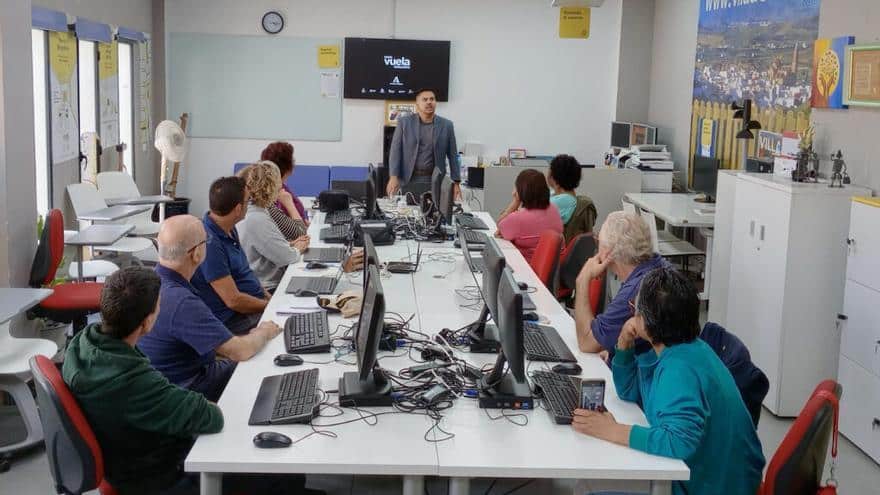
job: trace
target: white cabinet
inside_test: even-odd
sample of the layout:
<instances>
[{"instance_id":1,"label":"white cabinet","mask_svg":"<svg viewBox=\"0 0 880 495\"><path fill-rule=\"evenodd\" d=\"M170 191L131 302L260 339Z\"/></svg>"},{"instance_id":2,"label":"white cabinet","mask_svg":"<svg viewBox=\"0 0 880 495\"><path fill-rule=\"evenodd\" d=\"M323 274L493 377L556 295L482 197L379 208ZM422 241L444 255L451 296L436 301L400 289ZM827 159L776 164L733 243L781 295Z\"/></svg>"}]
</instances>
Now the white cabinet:
<instances>
[{"instance_id":1,"label":"white cabinet","mask_svg":"<svg viewBox=\"0 0 880 495\"><path fill-rule=\"evenodd\" d=\"M711 257L711 264L707 263L711 272L708 277L709 283L708 293L709 297L708 319L723 326L727 326L727 311L733 217L735 208L736 180L739 171L729 170L720 170L718 174L716 193L717 202L715 211L713 235L714 236Z\"/></svg>"},{"instance_id":2,"label":"white cabinet","mask_svg":"<svg viewBox=\"0 0 880 495\"><path fill-rule=\"evenodd\" d=\"M837 322L843 300L850 202L851 196L868 193L866 189L851 186L843 189L831 189L825 184L800 184L774 175L741 173L736 176L733 194L729 194L732 205L732 224L730 228L729 279L726 309L723 324L746 344L754 361L769 378L770 388L764 403L775 415L795 417L818 382L837 375L840 338Z\"/></svg>"},{"instance_id":3,"label":"white cabinet","mask_svg":"<svg viewBox=\"0 0 880 495\"><path fill-rule=\"evenodd\" d=\"M840 323L841 335L840 359L838 380L843 388L841 406L840 431L848 438L876 461L880 463L880 201L873 199L857 199L852 202L849 234L847 240L848 247L845 289L845 296Z\"/></svg>"}]
</instances>

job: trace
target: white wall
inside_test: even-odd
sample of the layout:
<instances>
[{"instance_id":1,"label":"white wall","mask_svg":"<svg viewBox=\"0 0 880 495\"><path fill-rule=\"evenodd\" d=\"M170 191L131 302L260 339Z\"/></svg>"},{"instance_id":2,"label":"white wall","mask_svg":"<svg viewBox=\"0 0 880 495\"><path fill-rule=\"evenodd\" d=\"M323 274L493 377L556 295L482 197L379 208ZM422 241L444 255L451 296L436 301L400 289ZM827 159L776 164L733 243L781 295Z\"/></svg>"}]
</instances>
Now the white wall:
<instances>
[{"instance_id":1,"label":"white wall","mask_svg":"<svg viewBox=\"0 0 880 495\"><path fill-rule=\"evenodd\" d=\"M655 4L653 42L653 61L650 74L651 85L650 90L649 121L660 127L659 134L662 143L669 145L678 171L684 171L685 178L688 165L693 84L693 73L695 61L699 13L699 0L658 0Z\"/></svg>"},{"instance_id":2,"label":"white wall","mask_svg":"<svg viewBox=\"0 0 880 495\"><path fill-rule=\"evenodd\" d=\"M621 0L609 0L593 11L590 40L558 40L558 11L543 0L431 0L285 0L166 0L166 32L192 32L260 35L260 18L267 10L276 9L285 14L287 23L282 36L353 36L414 38L451 40L450 101L439 105L438 113L454 120L459 145L469 140L483 142L489 156L497 157L511 147L523 147L536 154L567 152L590 164L600 160L610 141L610 121L615 117L616 105ZM381 101L346 100L343 105L343 129L341 142L294 142L298 164L363 164L382 160L381 135L384 105ZM257 159L267 140L192 139L180 190L193 199L192 211L197 214L206 209L206 191L213 178L230 173L233 162Z\"/></svg>"},{"instance_id":3,"label":"white wall","mask_svg":"<svg viewBox=\"0 0 880 495\"><path fill-rule=\"evenodd\" d=\"M651 84L650 78L654 52L652 47L655 0L622 0L622 29L619 34L619 68L616 119L621 121L653 123L649 119Z\"/></svg>"}]
</instances>

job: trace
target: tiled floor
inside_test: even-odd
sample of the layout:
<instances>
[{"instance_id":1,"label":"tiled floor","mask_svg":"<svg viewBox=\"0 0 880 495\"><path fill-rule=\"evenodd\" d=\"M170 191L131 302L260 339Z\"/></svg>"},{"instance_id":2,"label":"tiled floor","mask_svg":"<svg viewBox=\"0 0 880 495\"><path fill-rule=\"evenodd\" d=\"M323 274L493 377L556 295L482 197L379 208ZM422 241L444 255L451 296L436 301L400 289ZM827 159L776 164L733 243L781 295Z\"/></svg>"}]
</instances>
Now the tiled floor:
<instances>
[{"instance_id":1,"label":"tiled floor","mask_svg":"<svg viewBox=\"0 0 880 495\"><path fill-rule=\"evenodd\" d=\"M54 492L44 451L41 449L14 459L11 470L0 475L0 495L46 495ZM842 493L856 495L877 493L880 486L880 467L847 440L841 436L837 476ZM401 485L398 479L383 477L310 476L308 487L324 489L330 495L363 494L367 495L394 494L400 493ZM776 418L765 410L759 425L759 434L764 448L765 456L770 457L789 428L792 420ZM542 480L531 483L517 492L524 494L571 494L573 484L569 481ZM11 419L9 414L2 414L0 418L0 438L11 438L18 427L17 421ZM516 487L526 480L499 480L492 489L492 493L501 494ZM428 494L441 495L446 493L446 485L444 480L428 480ZM484 494L492 480L478 480L472 483L471 494Z\"/></svg>"}]
</instances>

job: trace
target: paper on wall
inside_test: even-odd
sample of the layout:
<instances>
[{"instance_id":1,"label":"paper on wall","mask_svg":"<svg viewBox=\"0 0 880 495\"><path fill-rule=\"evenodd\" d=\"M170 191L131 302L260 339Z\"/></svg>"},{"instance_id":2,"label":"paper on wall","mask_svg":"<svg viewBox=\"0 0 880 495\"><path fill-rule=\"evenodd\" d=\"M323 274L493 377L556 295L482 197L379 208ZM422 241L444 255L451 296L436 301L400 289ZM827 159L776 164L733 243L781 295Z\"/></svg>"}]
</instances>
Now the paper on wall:
<instances>
[{"instance_id":1,"label":"paper on wall","mask_svg":"<svg viewBox=\"0 0 880 495\"><path fill-rule=\"evenodd\" d=\"M329 98L338 98L340 91L340 75L339 71L321 71L320 76L320 85L322 97Z\"/></svg>"},{"instance_id":2,"label":"paper on wall","mask_svg":"<svg viewBox=\"0 0 880 495\"><path fill-rule=\"evenodd\" d=\"M118 42L114 41L110 43L98 43L99 63L98 71L99 81L99 100L100 122L99 133L102 147L107 148L119 144L119 109Z\"/></svg>"},{"instance_id":3,"label":"paper on wall","mask_svg":"<svg viewBox=\"0 0 880 495\"><path fill-rule=\"evenodd\" d=\"M77 54L76 39L72 33L51 31L48 35L49 44L50 88L50 113L52 148L51 163L56 164L77 158L79 151L78 90L76 81L77 69L76 58Z\"/></svg>"}]
</instances>

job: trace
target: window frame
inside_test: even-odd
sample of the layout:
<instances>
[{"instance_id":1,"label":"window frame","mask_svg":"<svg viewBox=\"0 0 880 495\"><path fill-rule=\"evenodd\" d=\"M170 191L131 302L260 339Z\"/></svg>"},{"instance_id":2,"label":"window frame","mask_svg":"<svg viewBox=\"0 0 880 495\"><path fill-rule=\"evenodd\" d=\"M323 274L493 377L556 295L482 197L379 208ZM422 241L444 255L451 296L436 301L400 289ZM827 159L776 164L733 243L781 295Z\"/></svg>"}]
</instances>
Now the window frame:
<instances>
[{"instance_id":1,"label":"window frame","mask_svg":"<svg viewBox=\"0 0 880 495\"><path fill-rule=\"evenodd\" d=\"M135 111L137 103L136 68L137 61L136 57L137 49L137 44L135 41L122 38L117 38L117 44L118 94L120 109L118 116L119 120L119 139L120 143L125 142L127 146L126 151L122 152L124 157L126 153L130 154L130 163L126 163L132 180L136 181L137 176L136 157L135 149L137 136L136 127ZM129 137L131 142L127 142L123 140L123 125L122 104L123 96L122 92L121 63L122 57L119 49L124 44L129 48L129 72L128 70L130 89L129 94L125 96L129 102L130 114L129 123L131 132Z\"/></svg>"},{"instance_id":2,"label":"window frame","mask_svg":"<svg viewBox=\"0 0 880 495\"><path fill-rule=\"evenodd\" d=\"M52 147L51 104L51 84L49 54L49 30L31 27L32 54L35 42L34 37L38 32L42 39L43 50L42 65L43 93L42 98L44 104L43 108L44 146L45 160L46 198L46 214L54 208L54 187L52 159L53 152ZM35 205L38 215L41 215L39 207L40 199L36 189L37 175L37 154L36 150L37 142L35 134L35 152L34 163L35 185ZM34 132L37 132L37 114L35 106L34 111ZM32 73L36 71L36 60L32 60ZM35 91L34 96L36 105L37 95Z\"/></svg>"}]
</instances>

